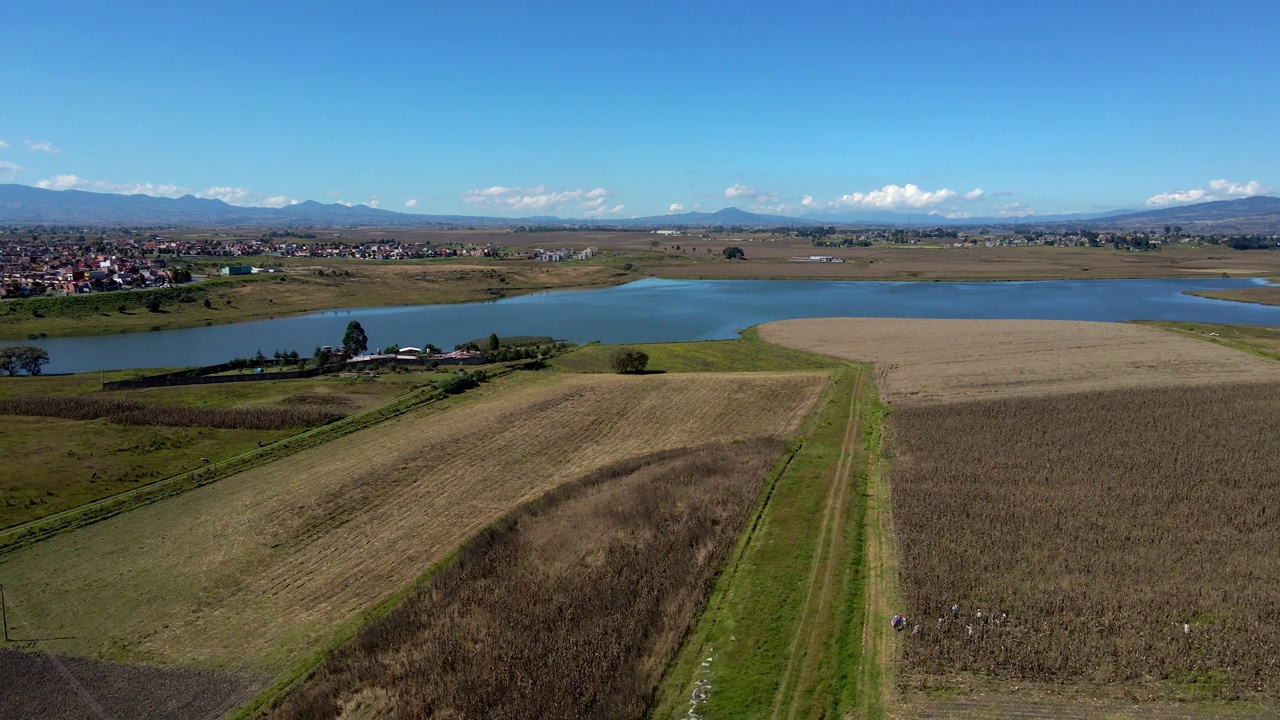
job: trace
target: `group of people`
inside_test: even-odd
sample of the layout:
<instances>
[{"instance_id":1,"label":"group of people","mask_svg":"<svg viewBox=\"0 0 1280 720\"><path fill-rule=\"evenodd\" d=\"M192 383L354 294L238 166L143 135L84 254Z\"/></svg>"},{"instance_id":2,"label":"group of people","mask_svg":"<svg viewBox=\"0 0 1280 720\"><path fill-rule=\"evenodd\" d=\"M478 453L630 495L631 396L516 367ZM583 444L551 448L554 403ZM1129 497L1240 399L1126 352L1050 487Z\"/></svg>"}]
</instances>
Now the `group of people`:
<instances>
[{"instance_id":1,"label":"group of people","mask_svg":"<svg viewBox=\"0 0 1280 720\"><path fill-rule=\"evenodd\" d=\"M910 626L912 636L918 636L922 631L922 626L918 624L912 625L904 614L896 613L891 620L891 625L896 632L903 632ZM998 615L986 614L981 610L977 610L975 616L975 620L977 624L990 623L997 625L1003 625L1008 619L1007 613L1002 612ZM960 620L960 604L953 604L950 609L951 620ZM971 637L975 634L974 624L966 624L967 635ZM946 622L946 618L941 617L936 620L940 630Z\"/></svg>"}]
</instances>

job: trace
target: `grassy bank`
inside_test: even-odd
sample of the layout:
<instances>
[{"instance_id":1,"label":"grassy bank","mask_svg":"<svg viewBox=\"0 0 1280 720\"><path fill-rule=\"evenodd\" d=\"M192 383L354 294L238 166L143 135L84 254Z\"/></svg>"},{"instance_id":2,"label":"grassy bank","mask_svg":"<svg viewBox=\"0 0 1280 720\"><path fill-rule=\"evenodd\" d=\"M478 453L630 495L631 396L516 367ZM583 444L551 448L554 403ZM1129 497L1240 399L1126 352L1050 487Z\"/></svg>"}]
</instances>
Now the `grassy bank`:
<instances>
[{"instance_id":1,"label":"grassy bank","mask_svg":"<svg viewBox=\"0 0 1280 720\"><path fill-rule=\"evenodd\" d=\"M835 368L844 363L832 358L763 342L753 327L742 332L741 338L732 340L637 344L627 345L645 352L649 357L647 372L708 372L800 370ZM613 373L610 358L620 345L590 344L554 359L553 366L561 371L587 373Z\"/></svg>"},{"instance_id":2,"label":"grassy bank","mask_svg":"<svg viewBox=\"0 0 1280 720\"><path fill-rule=\"evenodd\" d=\"M864 553L867 473L879 440L868 443L869 433L878 432L879 412L868 368L848 367L837 372L798 450L766 496L756 520L728 564L705 611L668 674L659 696L655 718L684 718L692 707L698 716L734 718L839 716L856 706L866 601Z\"/></svg>"},{"instance_id":3,"label":"grassy bank","mask_svg":"<svg viewBox=\"0 0 1280 720\"><path fill-rule=\"evenodd\" d=\"M283 273L207 280L176 288L104 293L53 298L19 299L0 302L0 341L174 329L275 318L333 308L395 306L482 301L552 289L573 289L615 285L636 278L633 274L608 266L475 259L386 262L318 259L285 259ZM148 306L153 298L161 302L155 313Z\"/></svg>"},{"instance_id":4,"label":"grassy bank","mask_svg":"<svg viewBox=\"0 0 1280 720\"><path fill-rule=\"evenodd\" d=\"M1280 328L1261 326L1238 325L1169 321L1141 321L1133 323L1162 329L1177 334L1198 339L1274 360L1280 360Z\"/></svg>"}]
</instances>

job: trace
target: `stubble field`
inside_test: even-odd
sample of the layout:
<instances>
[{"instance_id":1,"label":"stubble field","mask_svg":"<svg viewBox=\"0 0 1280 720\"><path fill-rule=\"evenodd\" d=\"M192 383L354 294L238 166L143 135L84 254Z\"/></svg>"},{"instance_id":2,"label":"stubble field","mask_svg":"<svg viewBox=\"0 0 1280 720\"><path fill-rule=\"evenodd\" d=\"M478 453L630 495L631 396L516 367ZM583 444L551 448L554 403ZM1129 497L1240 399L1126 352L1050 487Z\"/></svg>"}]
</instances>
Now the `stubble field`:
<instances>
[{"instance_id":1,"label":"stubble field","mask_svg":"<svg viewBox=\"0 0 1280 720\"><path fill-rule=\"evenodd\" d=\"M271 716L296 720L333 717L336 709L351 717L521 719L584 717L642 720L658 681L708 591L718 568L742 529L764 481L784 447L779 440L763 440L673 450L613 465L558 489L518 511L469 542L456 559L389 616L366 630L334 655Z\"/></svg>"},{"instance_id":2,"label":"stubble field","mask_svg":"<svg viewBox=\"0 0 1280 720\"><path fill-rule=\"evenodd\" d=\"M11 629L26 637L64 638L43 643L49 651L91 657L276 675L314 653L363 611L400 591L473 533L519 504L564 482L627 457L704 442L788 435L798 426L826 378L824 373L728 373L692 375L616 376L515 376L421 411L107 521L50 540L0 559L0 578L9 600Z\"/></svg>"}]
</instances>

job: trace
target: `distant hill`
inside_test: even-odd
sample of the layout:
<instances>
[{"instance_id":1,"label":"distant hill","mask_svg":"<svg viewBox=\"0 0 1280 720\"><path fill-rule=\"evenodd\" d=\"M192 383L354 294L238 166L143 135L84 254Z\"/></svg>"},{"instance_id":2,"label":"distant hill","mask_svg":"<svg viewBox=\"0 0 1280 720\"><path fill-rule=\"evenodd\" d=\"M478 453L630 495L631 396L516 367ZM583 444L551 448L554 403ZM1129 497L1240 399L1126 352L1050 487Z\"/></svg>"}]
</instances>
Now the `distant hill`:
<instances>
[{"instance_id":1,"label":"distant hill","mask_svg":"<svg viewBox=\"0 0 1280 720\"><path fill-rule=\"evenodd\" d=\"M815 225L820 223L815 221L785 216L752 213L735 207L730 207L714 212L692 212L635 218L619 222L628 224L649 225L668 225L711 226L718 225L733 226L782 226Z\"/></svg>"},{"instance_id":2,"label":"distant hill","mask_svg":"<svg viewBox=\"0 0 1280 720\"><path fill-rule=\"evenodd\" d=\"M1280 229L1280 197L1257 196L1233 200L1208 202L1112 216L1089 222L1090 226L1124 229L1151 227L1166 225L1178 225L1188 230L1211 230L1219 232L1254 232Z\"/></svg>"},{"instance_id":3,"label":"distant hill","mask_svg":"<svg viewBox=\"0 0 1280 720\"><path fill-rule=\"evenodd\" d=\"M568 219L549 216L518 218L454 215L427 215L396 212L362 205L351 206L308 201L280 208L234 206L217 199L203 199L188 195L178 198L126 195L72 190L56 191L15 184L0 184L0 223L97 224L224 226L367 226L504 228L525 225L576 227L707 227L711 226L798 227L815 225L916 226L1009 226L1072 227L1096 229L1138 229L1177 224L1186 230L1234 233L1280 230L1280 197L1258 197L1206 203L1139 212L1125 210L1093 215L1066 215L1008 218L986 217L949 220L938 215L877 212L815 215L803 218L754 213L733 207L711 212L693 212L626 219Z\"/></svg>"}]
</instances>

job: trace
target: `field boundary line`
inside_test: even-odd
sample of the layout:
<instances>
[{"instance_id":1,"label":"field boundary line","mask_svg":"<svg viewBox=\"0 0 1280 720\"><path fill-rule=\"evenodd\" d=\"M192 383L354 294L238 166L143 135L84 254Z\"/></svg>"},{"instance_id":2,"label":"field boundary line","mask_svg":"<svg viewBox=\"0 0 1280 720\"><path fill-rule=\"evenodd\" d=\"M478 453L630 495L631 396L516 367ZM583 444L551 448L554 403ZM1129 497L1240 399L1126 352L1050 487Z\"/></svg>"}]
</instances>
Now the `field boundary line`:
<instances>
[{"instance_id":1,"label":"field boundary line","mask_svg":"<svg viewBox=\"0 0 1280 720\"><path fill-rule=\"evenodd\" d=\"M380 405L316 428L312 428L234 457L174 475L104 498L0 531L0 557L68 531L84 527L221 480L244 471L287 457L304 450L316 447L450 397L446 392L433 388L418 388ZM513 368L503 368L488 377L492 381L515 372Z\"/></svg>"}]
</instances>

